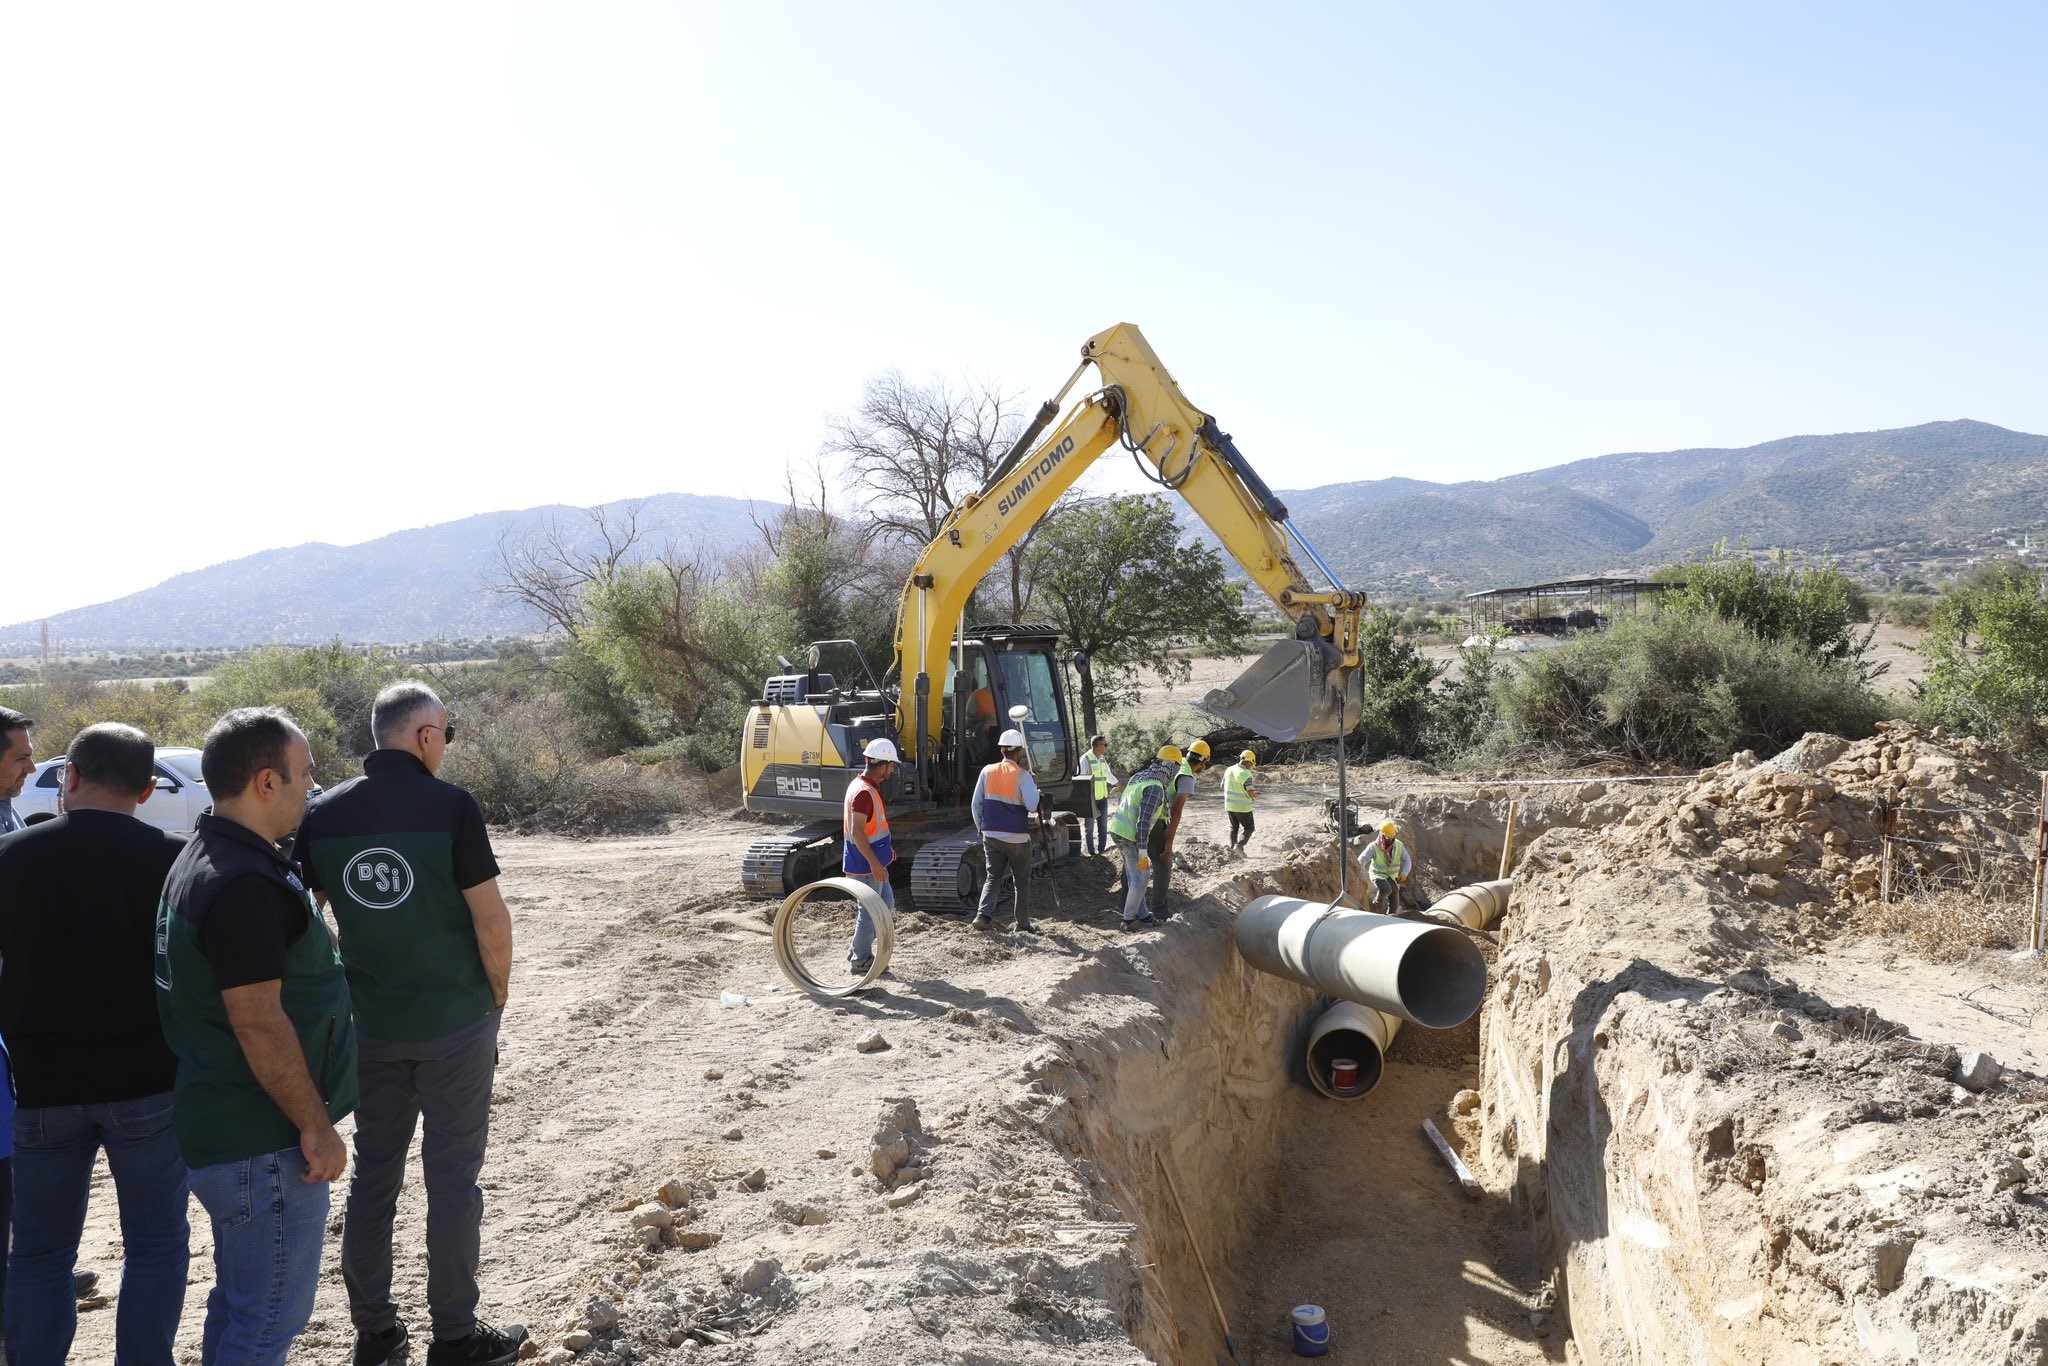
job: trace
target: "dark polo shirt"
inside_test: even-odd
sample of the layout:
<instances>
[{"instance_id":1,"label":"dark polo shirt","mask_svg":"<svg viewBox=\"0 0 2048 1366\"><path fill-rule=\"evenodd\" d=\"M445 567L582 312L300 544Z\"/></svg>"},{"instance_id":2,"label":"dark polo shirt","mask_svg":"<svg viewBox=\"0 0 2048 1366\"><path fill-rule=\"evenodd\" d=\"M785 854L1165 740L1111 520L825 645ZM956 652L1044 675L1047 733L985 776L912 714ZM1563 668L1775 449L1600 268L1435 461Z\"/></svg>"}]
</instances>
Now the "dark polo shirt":
<instances>
[{"instance_id":1,"label":"dark polo shirt","mask_svg":"<svg viewBox=\"0 0 2048 1366\"><path fill-rule=\"evenodd\" d=\"M12 1057L18 1101L25 1108L105 1104L169 1092L177 1063L164 1040L154 987L154 938L158 904L166 877L186 842L131 815L82 809L0 838L0 1032Z\"/></svg>"}]
</instances>

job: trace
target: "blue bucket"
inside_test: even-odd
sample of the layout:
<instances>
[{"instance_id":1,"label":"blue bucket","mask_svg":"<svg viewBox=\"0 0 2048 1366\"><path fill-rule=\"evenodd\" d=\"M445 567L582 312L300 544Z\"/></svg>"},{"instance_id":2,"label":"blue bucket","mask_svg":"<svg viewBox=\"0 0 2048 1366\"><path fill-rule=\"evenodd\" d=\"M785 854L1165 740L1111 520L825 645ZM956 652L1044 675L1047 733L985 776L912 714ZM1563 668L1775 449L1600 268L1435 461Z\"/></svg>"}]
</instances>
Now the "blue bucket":
<instances>
[{"instance_id":1,"label":"blue bucket","mask_svg":"<svg viewBox=\"0 0 2048 1366\"><path fill-rule=\"evenodd\" d=\"M1319 1305L1306 1304L1295 1307L1291 1312L1293 1349L1296 1355L1307 1357L1323 1356L1329 1351L1329 1332L1323 1309Z\"/></svg>"}]
</instances>

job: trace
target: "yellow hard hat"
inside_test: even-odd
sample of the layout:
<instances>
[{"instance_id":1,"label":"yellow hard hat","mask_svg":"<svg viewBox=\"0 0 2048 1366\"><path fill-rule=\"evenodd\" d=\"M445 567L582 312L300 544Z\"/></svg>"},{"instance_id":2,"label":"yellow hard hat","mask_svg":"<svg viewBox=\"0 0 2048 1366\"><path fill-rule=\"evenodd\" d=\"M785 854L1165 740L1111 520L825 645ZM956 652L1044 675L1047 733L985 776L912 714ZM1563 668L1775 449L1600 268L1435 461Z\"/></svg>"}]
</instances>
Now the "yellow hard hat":
<instances>
[{"instance_id":1,"label":"yellow hard hat","mask_svg":"<svg viewBox=\"0 0 2048 1366\"><path fill-rule=\"evenodd\" d=\"M1184 757L1180 749L1172 744L1168 744L1160 747L1157 753L1157 759L1165 762L1176 763L1182 762Z\"/></svg>"},{"instance_id":2,"label":"yellow hard hat","mask_svg":"<svg viewBox=\"0 0 2048 1366\"><path fill-rule=\"evenodd\" d=\"M1386 837L1393 838L1398 836L1398 829L1396 824L1390 820L1383 823L1380 828L1380 834Z\"/></svg>"},{"instance_id":3,"label":"yellow hard hat","mask_svg":"<svg viewBox=\"0 0 2048 1366\"><path fill-rule=\"evenodd\" d=\"M1241 764L1252 767L1256 767L1257 760L1255 752L1248 749L1241 753L1240 758Z\"/></svg>"},{"instance_id":4,"label":"yellow hard hat","mask_svg":"<svg viewBox=\"0 0 2048 1366\"><path fill-rule=\"evenodd\" d=\"M1188 754L1193 757L1199 757L1207 761L1211 756L1211 750L1206 740L1197 739L1189 746Z\"/></svg>"}]
</instances>

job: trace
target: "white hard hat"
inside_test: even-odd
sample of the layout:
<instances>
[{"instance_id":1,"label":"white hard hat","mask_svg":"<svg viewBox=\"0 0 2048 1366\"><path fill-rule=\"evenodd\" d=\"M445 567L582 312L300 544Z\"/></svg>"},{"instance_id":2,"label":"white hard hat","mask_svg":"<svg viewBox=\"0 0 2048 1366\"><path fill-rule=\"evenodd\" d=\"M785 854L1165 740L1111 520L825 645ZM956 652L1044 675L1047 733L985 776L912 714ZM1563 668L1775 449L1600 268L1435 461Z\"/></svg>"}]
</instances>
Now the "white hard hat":
<instances>
[{"instance_id":1,"label":"white hard hat","mask_svg":"<svg viewBox=\"0 0 2048 1366\"><path fill-rule=\"evenodd\" d=\"M893 741L886 738L880 738L868 741L863 752L865 758L870 761L882 760L892 762L900 762L899 754Z\"/></svg>"},{"instance_id":2,"label":"white hard hat","mask_svg":"<svg viewBox=\"0 0 2048 1366\"><path fill-rule=\"evenodd\" d=\"M1003 732L998 739L998 745L1002 748L1024 748L1026 744L1026 738L1021 730L1013 728Z\"/></svg>"}]
</instances>

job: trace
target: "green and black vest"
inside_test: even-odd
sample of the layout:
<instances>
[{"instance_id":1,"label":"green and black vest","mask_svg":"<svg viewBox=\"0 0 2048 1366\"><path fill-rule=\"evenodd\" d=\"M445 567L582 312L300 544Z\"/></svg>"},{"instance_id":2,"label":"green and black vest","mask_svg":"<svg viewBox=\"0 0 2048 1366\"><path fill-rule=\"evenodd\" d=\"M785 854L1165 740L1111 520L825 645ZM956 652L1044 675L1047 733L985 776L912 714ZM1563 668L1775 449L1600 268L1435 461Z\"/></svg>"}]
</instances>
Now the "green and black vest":
<instances>
[{"instance_id":1,"label":"green and black vest","mask_svg":"<svg viewBox=\"0 0 2048 1366\"><path fill-rule=\"evenodd\" d=\"M478 869L457 869L457 836L473 821L472 837L482 839L482 818L468 792L432 776L421 761L407 751L384 749L365 757L365 773L318 797L302 823L294 851L312 886L325 894L334 913L358 1025L366 1037L387 1043L423 1043L445 1038L475 1023L495 1007L458 872L471 874L470 886L497 875L495 862Z\"/></svg>"},{"instance_id":2,"label":"green and black vest","mask_svg":"<svg viewBox=\"0 0 2048 1366\"><path fill-rule=\"evenodd\" d=\"M178 1060L174 1097L174 1126L185 1165L193 1169L260 1156L300 1145L299 1128L279 1110L253 1074L234 1031L199 936L219 892L230 883L253 875L273 882L305 907L308 924L288 948L280 1001L300 1041L311 1077L336 1122L354 1110L357 1100L357 1054L347 985L336 944L292 864L262 836L223 816L201 816L194 835L169 872L158 912L156 947L158 1002L165 1038Z\"/></svg>"},{"instance_id":3,"label":"green and black vest","mask_svg":"<svg viewBox=\"0 0 2048 1366\"><path fill-rule=\"evenodd\" d=\"M1131 843L1140 843L1144 837L1136 827L1147 791L1161 789L1167 786L1170 771L1154 764L1131 776L1126 782L1120 803L1110 817L1109 828L1112 835ZM1162 793L1150 824L1155 827L1167 820L1170 793Z\"/></svg>"}]
</instances>

